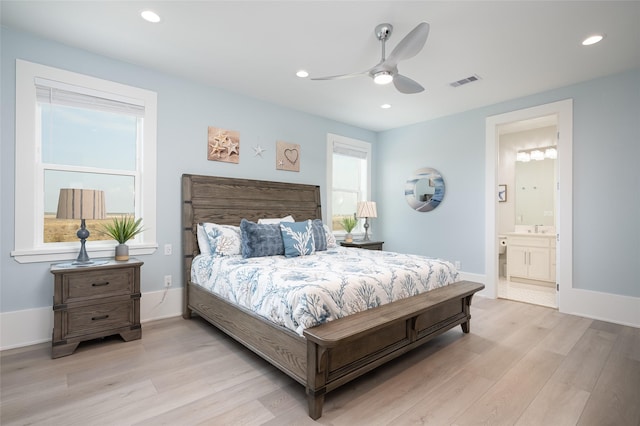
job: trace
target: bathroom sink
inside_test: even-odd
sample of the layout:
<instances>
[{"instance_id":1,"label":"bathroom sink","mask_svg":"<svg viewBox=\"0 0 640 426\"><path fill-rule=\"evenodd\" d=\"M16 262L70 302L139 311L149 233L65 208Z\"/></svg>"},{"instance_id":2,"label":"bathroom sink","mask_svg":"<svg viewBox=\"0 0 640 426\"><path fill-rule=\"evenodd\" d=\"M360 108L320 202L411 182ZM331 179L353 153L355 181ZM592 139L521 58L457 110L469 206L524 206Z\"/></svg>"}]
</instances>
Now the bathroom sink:
<instances>
[{"instance_id":1,"label":"bathroom sink","mask_svg":"<svg viewBox=\"0 0 640 426\"><path fill-rule=\"evenodd\" d=\"M517 235L551 235L555 234L555 226L539 225L516 225L514 232L508 234Z\"/></svg>"}]
</instances>

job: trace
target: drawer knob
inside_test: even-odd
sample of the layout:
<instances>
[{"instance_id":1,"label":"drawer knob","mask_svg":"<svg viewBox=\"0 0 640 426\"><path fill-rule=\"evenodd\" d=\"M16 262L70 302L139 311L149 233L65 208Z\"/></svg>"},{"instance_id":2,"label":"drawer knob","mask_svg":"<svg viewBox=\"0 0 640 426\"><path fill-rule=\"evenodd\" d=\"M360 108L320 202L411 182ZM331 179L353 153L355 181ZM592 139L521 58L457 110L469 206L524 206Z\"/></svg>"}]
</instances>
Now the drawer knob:
<instances>
[{"instance_id":1,"label":"drawer knob","mask_svg":"<svg viewBox=\"0 0 640 426\"><path fill-rule=\"evenodd\" d=\"M90 318L93 320L91 321L94 321L103 320L109 318L109 317L108 313L107 315L98 316Z\"/></svg>"},{"instance_id":2,"label":"drawer knob","mask_svg":"<svg viewBox=\"0 0 640 426\"><path fill-rule=\"evenodd\" d=\"M107 280L106 282L94 283L92 283L93 288L94 287L103 286L109 285L109 283Z\"/></svg>"}]
</instances>

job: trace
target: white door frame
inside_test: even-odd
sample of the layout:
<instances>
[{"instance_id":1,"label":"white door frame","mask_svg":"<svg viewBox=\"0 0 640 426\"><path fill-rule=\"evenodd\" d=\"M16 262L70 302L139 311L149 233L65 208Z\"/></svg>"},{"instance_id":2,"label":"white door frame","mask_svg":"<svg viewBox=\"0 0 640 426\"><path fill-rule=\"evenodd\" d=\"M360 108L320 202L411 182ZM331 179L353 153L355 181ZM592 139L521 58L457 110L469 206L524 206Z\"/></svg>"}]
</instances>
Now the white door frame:
<instances>
[{"instance_id":1,"label":"white door frame","mask_svg":"<svg viewBox=\"0 0 640 426\"><path fill-rule=\"evenodd\" d=\"M558 199L556 226L557 237L556 248L556 281L559 285L558 296L558 309L563 312L563 291L567 290L572 288L572 216L572 155L573 103L572 99L560 101L488 117L486 119L486 152L485 191L486 195L485 214L486 218L485 237L485 264L486 280L484 294L493 298L497 298L498 266L497 207L497 168L499 151L498 147L499 137L498 127L504 124L551 115L557 115L557 126L559 134L558 143Z\"/></svg>"}]
</instances>

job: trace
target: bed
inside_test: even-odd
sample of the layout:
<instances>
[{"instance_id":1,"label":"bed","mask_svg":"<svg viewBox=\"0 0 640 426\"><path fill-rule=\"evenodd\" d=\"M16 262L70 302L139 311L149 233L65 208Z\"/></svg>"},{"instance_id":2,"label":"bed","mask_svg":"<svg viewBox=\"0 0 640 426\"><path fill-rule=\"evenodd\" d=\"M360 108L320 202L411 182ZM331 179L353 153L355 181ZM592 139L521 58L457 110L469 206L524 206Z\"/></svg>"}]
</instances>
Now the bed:
<instances>
[{"instance_id":1,"label":"bed","mask_svg":"<svg viewBox=\"0 0 640 426\"><path fill-rule=\"evenodd\" d=\"M197 224L206 222L224 225L238 225L243 218L256 222L261 218L276 218L291 215L297 220L322 218L319 186L185 174L182 178L182 211L184 267L184 319L197 314L260 356L304 386L307 394L309 416L314 419L321 417L325 394L400 355L459 325L464 333L470 333L470 310L472 295L484 288L482 284L465 281L459 281L418 295L405 298L308 328L296 331L270 321L246 308L225 299L192 282L192 263L200 252L197 239Z\"/></svg>"}]
</instances>

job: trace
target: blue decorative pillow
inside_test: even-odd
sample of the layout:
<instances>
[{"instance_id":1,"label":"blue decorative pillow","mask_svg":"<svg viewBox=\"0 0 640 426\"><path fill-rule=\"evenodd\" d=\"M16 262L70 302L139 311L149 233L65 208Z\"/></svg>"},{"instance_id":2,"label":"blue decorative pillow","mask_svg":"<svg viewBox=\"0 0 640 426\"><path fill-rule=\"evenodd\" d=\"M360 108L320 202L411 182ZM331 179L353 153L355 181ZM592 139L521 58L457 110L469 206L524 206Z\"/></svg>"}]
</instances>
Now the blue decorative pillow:
<instances>
[{"instance_id":1,"label":"blue decorative pillow","mask_svg":"<svg viewBox=\"0 0 640 426\"><path fill-rule=\"evenodd\" d=\"M315 245L313 233L313 228L311 219L303 222L285 223L280 223L280 228L284 245L284 253L286 257L292 257L310 255L315 252Z\"/></svg>"},{"instance_id":2,"label":"blue decorative pillow","mask_svg":"<svg viewBox=\"0 0 640 426\"><path fill-rule=\"evenodd\" d=\"M326 235L323 222L319 219L313 219L312 224L313 235L315 246L315 251L326 251L328 247Z\"/></svg>"},{"instance_id":3,"label":"blue decorative pillow","mask_svg":"<svg viewBox=\"0 0 640 426\"><path fill-rule=\"evenodd\" d=\"M242 218L240 225L241 235L241 253L244 258L280 255L284 255L284 246L279 224L258 224Z\"/></svg>"}]
</instances>

